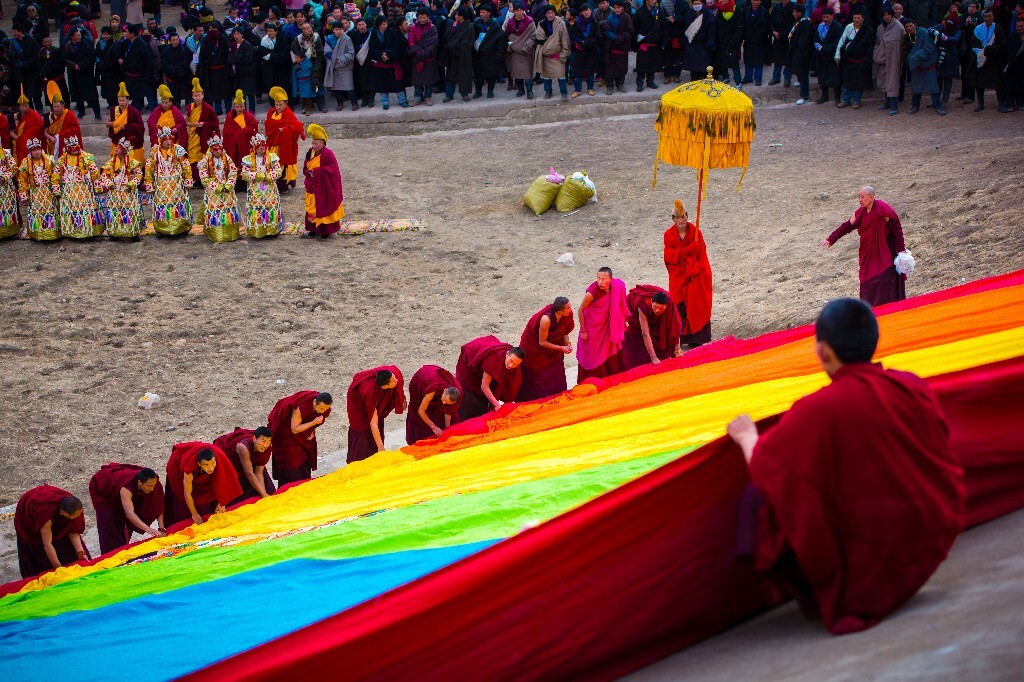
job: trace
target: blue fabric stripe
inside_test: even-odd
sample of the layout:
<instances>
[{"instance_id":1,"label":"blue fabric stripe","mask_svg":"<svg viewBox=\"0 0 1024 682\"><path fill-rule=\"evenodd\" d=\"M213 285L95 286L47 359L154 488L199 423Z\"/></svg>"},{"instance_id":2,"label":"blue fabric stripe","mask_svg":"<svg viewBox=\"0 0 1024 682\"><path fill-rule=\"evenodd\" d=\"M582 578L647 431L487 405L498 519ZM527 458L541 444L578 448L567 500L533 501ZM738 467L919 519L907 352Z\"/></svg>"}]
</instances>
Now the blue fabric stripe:
<instances>
[{"instance_id":1,"label":"blue fabric stripe","mask_svg":"<svg viewBox=\"0 0 1024 682\"><path fill-rule=\"evenodd\" d=\"M435 549L415 550L371 557L336 561L296 559L230 577L88 611L71 612L50 618L0 623L0 667L4 681L61 679L102 680L129 676L140 682L173 679L311 624L466 557L499 541L493 540ZM172 641L174 655L150 656L147 651L170 651Z\"/></svg>"}]
</instances>

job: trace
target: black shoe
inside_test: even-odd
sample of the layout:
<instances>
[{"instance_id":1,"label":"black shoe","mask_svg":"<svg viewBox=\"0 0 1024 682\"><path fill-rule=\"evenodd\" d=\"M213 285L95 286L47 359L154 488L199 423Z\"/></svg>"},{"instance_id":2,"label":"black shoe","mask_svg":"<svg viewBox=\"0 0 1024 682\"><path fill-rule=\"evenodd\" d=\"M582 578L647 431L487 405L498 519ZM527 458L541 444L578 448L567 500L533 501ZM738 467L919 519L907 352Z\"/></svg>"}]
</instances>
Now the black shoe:
<instances>
[{"instance_id":1,"label":"black shoe","mask_svg":"<svg viewBox=\"0 0 1024 682\"><path fill-rule=\"evenodd\" d=\"M637 84L636 88L638 93L641 92L643 92L644 88L644 87L643 83L637 83Z\"/></svg>"},{"instance_id":2,"label":"black shoe","mask_svg":"<svg viewBox=\"0 0 1024 682\"><path fill-rule=\"evenodd\" d=\"M780 84L781 80L779 79L773 79L769 81L768 86L772 86Z\"/></svg>"},{"instance_id":3,"label":"black shoe","mask_svg":"<svg viewBox=\"0 0 1024 682\"><path fill-rule=\"evenodd\" d=\"M494 98L494 93L493 91L489 91L486 95L486 99L487 97L489 99Z\"/></svg>"},{"instance_id":4,"label":"black shoe","mask_svg":"<svg viewBox=\"0 0 1024 682\"><path fill-rule=\"evenodd\" d=\"M452 101L453 101L454 98L450 96L447 96L443 98L442 103L448 103Z\"/></svg>"},{"instance_id":5,"label":"black shoe","mask_svg":"<svg viewBox=\"0 0 1024 682\"><path fill-rule=\"evenodd\" d=\"M920 107L918 106L912 106L909 112L911 114L915 114L919 112Z\"/></svg>"},{"instance_id":6,"label":"black shoe","mask_svg":"<svg viewBox=\"0 0 1024 682\"><path fill-rule=\"evenodd\" d=\"M475 92L472 97L472 99L478 99L482 97L483 96L482 92Z\"/></svg>"},{"instance_id":7,"label":"black shoe","mask_svg":"<svg viewBox=\"0 0 1024 682\"><path fill-rule=\"evenodd\" d=\"M523 97L525 94L525 90L523 89L519 89L516 93L516 97Z\"/></svg>"},{"instance_id":8,"label":"black shoe","mask_svg":"<svg viewBox=\"0 0 1024 682\"><path fill-rule=\"evenodd\" d=\"M829 98L826 96L820 96L815 102L818 104L823 104L828 102Z\"/></svg>"},{"instance_id":9,"label":"black shoe","mask_svg":"<svg viewBox=\"0 0 1024 682\"><path fill-rule=\"evenodd\" d=\"M463 95L462 98L464 102L469 102L471 101L471 97L468 95Z\"/></svg>"},{"instance_id":10,"label":"black shoe","mask_svg":"<svg viewBox=\"0 0 1024 682\"><path fill-rule=\"evenodd\" d=\"M646 84L648 88L653 89L658 89L659 86L655 83L655 82L652 77L651 79L648 79Z\"/></svg>"},{"instance_id":11,"label":"black shoe","mask_svg":"<svg viewBox=\"0 0 1024 682\"><path fill-rule=\"evenodd\" d=\"M980 102L973 108L973 112L977 113L985 109L985 105Z\"/></svg>"}]
</instances>

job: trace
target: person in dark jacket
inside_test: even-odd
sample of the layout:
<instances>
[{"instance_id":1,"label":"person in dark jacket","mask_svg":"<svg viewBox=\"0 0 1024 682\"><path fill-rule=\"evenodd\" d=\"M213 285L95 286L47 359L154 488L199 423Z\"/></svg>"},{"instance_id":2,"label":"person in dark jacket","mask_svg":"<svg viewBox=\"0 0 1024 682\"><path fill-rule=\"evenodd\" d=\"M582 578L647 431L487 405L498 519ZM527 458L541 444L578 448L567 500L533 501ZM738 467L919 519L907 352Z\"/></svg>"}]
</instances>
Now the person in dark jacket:
<instances>
[{"instance_id":1,"label":"person in dark jacket","mask_svg":"<svg viewBox=\"0 0 1024 682\"><path fill-rule=\"evenodd\" d=\"M40 63L40 45L34 37L25 31L26 25L17 21L12 30L12 37L9 42L8 49L8 57L13 68L13 74L17 83L13 89L18 91L18 84L24 89L25 96L38 107L42 93L39 75Z\"/></svg>"},{"instance_id":2,"label":"person in dark jacket","mask_svg":"<svg viewBox=\"0 0 1024 682\"><path fill-rule=\"evenodd\" d=\"M474 82L475 88L473 99L480 99L483 95L483 85L487 84L487 98L493 98L496 80L503 75L505 70L505 56L508 46L505 34L499 22L493 17L494 9L490 4L483 4L478 9L478 18L473 22L474 42Z\"/></svg>"},{"instance_id":3,"label":"person in dark jacket","mask_svg":"<svg viewBox=\"0 0 1024 682\"><path fill-rule=\"evenodd\" d=\"M742 78L739 66L739 51L743 36L743 13L736 11L736 0L722 0L718 3L713 0L706 0L714 17L715 29L715 46L712 51L715 78L728 84L730 69L732 73L734 82L737 87L742 87Z\"/></svg>"},{"instance_id":4,"label":"person in dark jacket","mask_svg":"<svg viewBox=\"0 0 1024 682\"><path fill-rule=\"evenodd\" d=\"M172 94L171 98L174 106L183 109L186 101L191 97L191 82L192 74L190 66L192 57L188 49L182 42L179 35L175 32L170 34L169 42L161 48L161 55L162 77Z\"/></svg>"},{"instance_id":5,"label":"person in dark jacket","mask_svg":"<svg viewBox=\"0 0 1024 682\"><path fill-rule=\"evenodd\" d=\"M792 11L794 22L787 37L789 48L788 63L799 82L799 92L800 96L796 103L800 105L808 103L809 98L810 63L815 51L813 45L813 36L814 30L809 19L805 15L805 6L798 3L792 3Z\"/></svg>"},{"instance_id":6,"label":"person in dark jacket","mask_svg":"<svg viewBox=\"0 0 1024 682\"><path fill-rule=\"evenodd\" d=\"M444 0L431 0L430 20L437 30L438 34L438 52L439 56L443 45L445 44L446 36L448 30L453 23L444 4ZM440 58L437 61L438 81L435 85L435 91L439 93L444 92L445 88L445 79L444 70Z\"/></svg>"},{"instance_id":7,"label":"person in dark jacket","mask_svg":"<svg viewBox=\"0 0 1024 682\"><path fill-rule=\"evenodd\" d=\"M367 61L372 65L371 80L374 91L380 94L381 103L384 110L390 109L390 93L396 93L400 107L405 108L409 106L404 86L404 75L402 71L400 61L405 52L402 37L397 28L389 27L387 16L379 15L374 20L375 26L370 35Z\"/></svg>"},{"instance_id":8,"label":"person in dark jacket","mask_svg":"<svg viewBox=\"0 0 1024 682\"><path fill-rule=\"evenodd\" d=\"M39 54L40 72L43 81L42 92L46 92L47 84L52 81L56 83L61 92L64 102L71 100L66 80L66 65L62 51L53 45L53 37L47 36L42 39Z\"/></svg>"},{"instance_id":9,"label":"person in dark jacket","mask_svg":"<svg viewBox=\"0 0 1024 682\"><path fill-rule=\"evenodd\" d=\"M446 81L444 102L452 102L457 87L464 101L469 101L473 80L473 51L474 33L470 9L463 4L456 11L455 21L448 29L441 53L441 63L445 70Z\"/></svg>"},{"instance_id":10,"label":"person in dark jacket","mask_svg":"<svg viewBox=\"0 0 1024 682\"><path fill-rule=\"evenodd\" d=\"M100 30L102 35L96 45L96 69L100 84L100 95L110 109L117 106L118 91L121 80L121 68L118 63L119 51L110 26L103 26Z\"/></svg>"},{"instance_id":11,"label":"person in dark jacket","mask_svg":"<svg viewBox=\"0 0 1024 682\"><path fill-rule=\"evenodd\" d=\"M815 29L813 38L817 64L817 75L821 93L816 103L821 105L830 101L830 90L834 92L834 100L837 107L841 101L841 74L839 66L834 57L843 32L839 22L835 21L834 12L831 7L824 7L821 13L822 21Z\"/></svg>"},{"instance_id":12,"label":"person in dark jacket","mask_svg":"<svg viewBox=\"0 0 1024 682\"><path fill-rule=\"evenodd\" d=\"M245 31L240 27L235 27L231 32L228 44L227 62L231 69L234 90L241 90L245 99L247 111L255 111L256 85L256 59L254 47L245 38Z\"/></svg>"},{"instance_id":13,"label":"person in dark jacket","mask_svg":"<svg viewBox=\"0 0 1024 682\"><path fill-rule=\"evenodd\" d=\"M979 112L985 109L985 89L995 89L1000 109L1004 109L1002 86L1002 72L1005 64L1006 50L1006 37L1002 27L994 22L994 12L990 9L986 9L983 14L983 20L969 38L969 46L976 57L969 66L968 78L976 93L977 103L972 111ZM979 66L977 56L984 56L983 63Z\"/></svg>"},{"instance_id":14,"label":"person in dark jacket","mask_svg":"<svg viewBox=\"0 0 1024 682\"><path fill-rule=\"evenodd\" d=\"M87 105L91 108L97 121L101 119L95 75L95 52L92 37L83 27L72 30L71 38L63 49L64 57L69 75L71 98L75 101L79 118L85 116L85 109Z\"/></svg>"},{"instance_id":15,"label":"person in dark jacket","mask_svg":"<svg viewBox=\"0 0 1024 682\"><path fill-rule=\"evenodd\" d=\"M223 110L231 108L230 97L232 83L227 58L228 51L227 40L217 28L211 28L206 34L200 45L198 66L197 73L208 101L213 107L218 116L223 115Z\"/></svg>"},{"instance_id":16,"label":"person in dark jacket","mask_svg":"<svg viewBox=\"0 0 1024 682\"><path fill-rule=\"evenodd\" d=\"M260 46L257 50L257 57L262 69L262 86L268 90L274 87L280 87L290 94L292 86L292 62L289 42L280 34L278 26L268 22L266 26L267 34L262 40Z\"/></svg>"},{"instance_id":17,"label":"person in dark jacket","mask_svg":"<svg viewBox=\"0 0 1024 682\"><path fill-rule=\"evenodd\" d=\"M685 44L683 17L683 11L677 15L669 12L665 18L664 30L663 55L665 68L664 75L666 84L681 82Z\"/></svg>"},{"instance_id":18,"label":"person in dark jacket","mask_svg":"<svg viewBox=\"0 0 1024 682\"><path fill-rule=\"evenodd\" d=\"M937 70L940 92L940 99L943 106L947 105L952 92L953 80L959 76L959 49L962 39L962 35L959 25L959 18L953 9L938 29L934 31L938 53Z\"/></svg>"},{"instance_id":19,"label":"person in dark jacket","mask_svg":"<svg viewBox=\"0 0 1024 682\"><path fill-rule=\"evenodd\" d=\"M1006 48L1007 61L1004 70L1004 112L1019 111L1024 105L1024 18L1018 16L1013 22L1013 32L1007 37Z\"/></svg>"},{"instance_id":20,"label":"person in dark jacket","mask_svg":"<svg viewBox=\"0 0 1024 682\"><path fill-rule=\"evenodd\" d=\"M588 95L595 96L594 87L595 75L598 71L600 63L600 53L599 48L600 32L589 5L585 4L580 7L580 14L570 28L571 57L569 77L573 79L574 85L573 98L581 96L584 80L586 83Z\"/></svg>"},{"instance_id":21,"label":"person in dark jacket","mask_svg":"<svg viewBox=\"0 0 1024 682\"><path fill-rule=\"evenodd\" d=\"M126 27L124 32L126 37L121 47L121 55L119 60L124 76L126 86L132 97L131 104L141 112L145 107L145 94L147 90L147 84L153 73L152 54L148 44L139 37L140 27L133 24Z\"/></svg>"},{"instance_id":22,"label":"person in dark jacket","mask_svg":"<svg viewBox=\"0 0 1024 682\"><path fill-rule=\"evenodd\" d=\"M852 10L852 21L845 30L840 40L840 47L835 56L841 58L842 76L842 101L837 107L851 106L855 109L859 108L863 91L872 88L872 57L875 40L874 30L866 23L864 8L859 5Z\"/></svg>"},{"instance_id":23,"label":"person in dark jacket","mask_svg":"<svg viewBox=\"0 0 1024 682\"><path fill-rule=\"evenodd\" d=\"M716 19L713 13L699 0L693 0L685 15L684 22L684 36L687 41L684 55L683 66L690 74L690 80L699 80L707 77L707 68L713 64L716 45Z\"/></svg>"},{"instance_id":24,"label":"person in dark jacket","mask_svg":"<svg viewBox=\"0 0 1024 682\"><path fill-rule=\"evenodd\" d=\"M744 85L752 82L757 86L761 86L763 81L763 68L768 56L770 42L771 28L769 13L760 0L750 0L750 6L743 8L743 41L742 54L744 65Z\"/></svg>"},{"instance_id":25,"label":"person in dark jacket","mask_svg":"<svg viewBox=\"0 0 1024 682\"><path fill-rule=\"evenodd\" d=\"M773 71L769 85L778 85L784 77L784 87L790 87L792 83L792 72L789 60L789 35L794 23L793 7L796 3L792 0L784 0L777 3L772 7L770 15L772 43L771 52Z\"/></svg>"},{"instance_id":26,"label":"person in dark jacket","mask_svg":"<svg viewBox=\"0 0 1024 682\"><path fill-rule=\"evenodd\" d=\"M634 48L636 52L636 82L637 92L643 92L645 81L648 88L654 89L658 87L655 82L655 74L664 68L663 61L662 44L664 40L664 13L656 0L645 0L633 16L634 32Z\"/></svg>"},{"instance_id":27,"label":"person in dark jacket","mask_svg":"<svg viewBox=\"0 0 1024 682\"><path fill-rule=\"evenodd\" d=\"M437 28L431 23L429 10L421 6L417 11L417 20L410 29L408 49L412 64L411 83L414 89L414 101L411 106L422 104L432 107L432 98L434 87L437 81L437 60L440 47Z\"/></svg>"},{"instance_id":28,"label":"person in dark jacket","mask_svg":"<svg viewBox=\"0 0 1024 682\"><path fill-rule=\"evenodd\" d=\"M367 57L360 63L360 54L366 55L361 49L365 46L368 53L368 47L367 43L370 37L370 33L365 21L361 19L355 22L355 29L351 35L356 56L354 75L355 87L363 107L374 107L375 97L371 78L372 64Z\"/></svg>"},{"instance_id":29,"label":"person in dark jacket","mask_svg":"<svg viewBox=\"0 0 1024 682\"><path fill-rule=\"evenodd\" d=\"M624 81L628 68L628 58L634 31L632 19L629 13L625 11L625 4L623 0L612 0L612 12L600 25L603 41L604 74L606 86L606 94L611 95L614 91L625 93Z\"/></svg>"}]
</instances>

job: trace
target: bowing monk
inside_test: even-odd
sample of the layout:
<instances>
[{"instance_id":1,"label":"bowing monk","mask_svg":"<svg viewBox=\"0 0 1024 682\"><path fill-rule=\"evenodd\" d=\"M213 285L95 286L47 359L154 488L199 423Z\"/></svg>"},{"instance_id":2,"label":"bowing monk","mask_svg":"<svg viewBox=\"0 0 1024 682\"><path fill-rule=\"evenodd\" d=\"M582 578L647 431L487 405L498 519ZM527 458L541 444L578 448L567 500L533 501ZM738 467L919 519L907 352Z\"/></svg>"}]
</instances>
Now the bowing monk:
<instances>
[{"instance_id":1,"label":"bowing monk","mask_svg":"<svg viewBox=\"0 0 1024 682\"><path fill-rule=\"evenodd\" d=\"M625 333L624 350L627 370L647 364L657 365L662 361L682 354L680 339L681 339L682 322L677 308L670 305L671 299L668 293L663 289L654 285L639 285L628 292L627 305L630 312Z\"/></svg>"},{"instance_id":2,"label":"bowing monk","mask_svg":"<svg viewBox=\"0 0 1024 682\"><path fill-rule=\"evenodd\" d=\"M288 93L278 85L269 90L269 97L275 103L266 114L265 131L271 153L278 156L285 172L278 181L279 191L284 192L295 186L298 175L298 138L306 139L306 134L303 126L288 105Z\"/></svg>"},{"instance_id":3,"label":"bowing monk","mask_svg":"<svg viewBox=\"0 0 1024 682\"><path fill-rule=\"evenodd\" d=\"M625 335L627 320L630 313L626 300L626 285L621 279L614 278L611 268L603 267L598 271L596 280L588 286L579 308L580 330L577 348L578 373L577 384L591 377L602 378L624 371L625 363L622 347Z\"/></svg>"},{"instance_id":4,"label":"bowing monk","mask_svg":"<svg viewBox=\"0 0 1024 682\"><path fill-rule=\"evenodd\" d=\"M483 415L492 409L497 410L506 402L513 401L518 393L521 382L520 366L525 356L523 349L502 342L492 335L475 339L462 346L456 369L456 378L464 392L459 411L459 419L463 421Z\"/></svg>"},{"instance_id":5,"label":"bowing monk","mask_svg":"<svg viewBox=\"0 0 1024 682\"><path fill-rule=\"evenodd\" d=\"M521 385L516 398L517 403L556 395L567 390L567 384L563 357L573 352L573 346L569 336L575 327L572 308L567 297L557 297L554 302L533 315L522 333L520 346L526 355L520 370Z\"/></svg>"},{"instance_id":6,"label":"bowing monk","mask_svg":"<svg viewBox=\"0 0 1024 682\"><path fill-rule=\"evenodd\" d=\"M340 229L340 222L345 214L341 172L336 156L326 145L328 138L326 131L319 124L308 125L308 134L312 141L310 150L306 154L303 170L305 195L305 228L309 236L317 235L325 239Z\"/></svg>"},{"instance_id":7,"label":"bowing monk","mask_svg":"<svg viewBox=\"0 0 1024 682\"><path fill-rule=\"evenodd\" d=\"M459 421L458 413L462 398L462 389L456 377L446 369L435 365L424 365L412 376L409 387L411 408L406 421L406 433L407 443L411 445L420 440L434 436L440 436L444 430Z\"/></svg>"},{"instance_id":8,"label":"bowing monk","mask_svg":"<svg viewBox=\"0 0 1024 682\"><path fill-rule=\"evenodd\" d=\"M964 524L965 492L963 475L949 443L949 431L936 398L925 382L911 373L884 369L871 361L879 338L878 324L868 304L848 298L828 302L815 324L816 355L832 384L796 402L774 427L761 436L749 416L740 416L728 426L729 435L739 444L748 462L752 487L746 491L740 523L740 553L753 555L756 567L793 591L809 615L820 615L830 633L841 634L870 628L912 597L941 563Z\"/></svg>"},{"instance_id":9,"label":"bowing monk","mask_svg":"<svg viewBox=\"0 0 1024 682\"><path fill-rule=\"evenodd\" d=\"M20 573L23 578L30 578L53 569L88 558L88 552L81 538L85 528L82 502L68 491L46 484L29 490L21 496L16 506L14 521Z\"/></svg>"},{"instance_id":10,"label":"bowing monk","mask_svg":"<svg viewBox=\"0 0 1024 682\"><path fill-rule=\"evenodd\" d=\"M110 109L109 114L109 120L105 122L111 142L110 156L113 157L119 144L124 140L128 140L131 144L131 157L141 164L145 164L144 135L146 130L140 111L130 104L130 95L124 82L120 82L117 97L117 106Z\"/></svg>"},{"instance_id":11,"label":"bowing monk","mask_svg":"<svg viewBox=\"0 0 1024 682\"><path fill-rule=\"evenodd\" d=\"M403 377L397 366L384 366L357 372L347 392L346 406L349 423L347 462L351 463L365 459L385 449L382 425L385 417L393 411L402 415L406 406Z\"/></svg>"},{"instance_id":12,"label":"bowing monk","mask_svg":"<svg viewBox=\"0 0 1024 682\"><path fill-rule=\"evenodd\" d=\"M227 455L235 471L242 490L241 495L229 504L233 505L248 499L269 497L276 489L266 467L272 455L272 432L267 426L260 426L254 430L237 427L234 431L214 439L213 444L218 447Z\"/></svg>"},{"instance_id":13,"label":"bowing monk","mask_svg":"<svg viewBox=\"0 0 1024 682\"><path fill-rule=\"evenodd\" d=\"M29 99L25 96L23 89L17 101L18 111L13 137L16 161L19 165L29 154L28 144L29 140L42 140L44 136L45 125L42 116L32 108Z\"/></svg>"},{"instance_id":14,"label":"bowing monk","mask_svg":"<svg viewBox=\"0 0 1024 682\"><path fill-rule=\"evenodd\" d=\"M678 311L682 322L680 344L694 347L711 342L712 274L704 238L698 227L688 221L688 215L681 200L676 199L672 216L673 224L664 232L664 261L668 272L670 296Z\"/></svg>"},{"instance_id":15,"label":"bowing monk","mask_svg":"<svg viewBox=\"0 0 1024 682\"><path fill-rule=\"evenodd\" d=\"M111 463L104 465L89 481L89 492L96 515L100 549L103 554L113 551L130 543L133 532L154 537L165 536L164 514L165 494L158 476L152 469L128 464ZM153 521L157 521L157 528L152 528Z\"/></svg>"},{"instance_id":16,"label":"bowing monk","mask_svg":"<svg viewBox=\"0 0 1024 682\"><path fill-rule=\"evenodd\" d=\"M193 178L198 177L198 164L208 152L210 145L210 140L216 137L219 141L219 119L212 106L205 102L205 94L198 78L192 78L192 103L188 104L185 117L185 124L187 131L187 150Z\"/></svg>"},{"instance_id":17,"label":"bowing monk","mask_svg":"<svg viewBox=\"0 0 1024 682\"><path fill-rule=\"evenodd\" d=\"M241 488L237 477L229 459L219 447L203 442L183 442L173 446L171 456L167 464L167 489L165 493L165 519L167 527L190 518L196 524L202 524L204 516L224 512L227 505L240 496Z\"/></svg>"},{"instance_id":18,"label":"bowing monk","mask_svg":"<svg viewBox=\"0 0 1024 682\"><path fill-rule=\"evenodd\" d=\"M161 84L157 90L161 105L152 111L147 120L147 125L151 146L159 146L159 130L164 129L171 131L174 143L186 150L188 145L186 120L176 105L169 87L165 84Z\"/></svg>"},{"instance_id":19,"label":"bowing monk","mask_svg":"<svg viewBox=\"0 0 1024 682\"><path fill-rule=\"evenodd\" d=\"M845 235L856 229L860 238L858 255L859 265L860 299L874 306L906 299L905 282L906 276L897 272L894 262L897 255L906 251L901 223L895 211L888 203L875 199L875 190L867 185L858 192L859 207L851 219L846 221L821 242L822 247L829 248Z\"/></svg>"},{"instance_id":20,"label":"bowing monk","mask_svg":"<svg viewBox=\"0 0 1024 682\"><path fill-rule=\"evenodd\" d=\"M273 478L277 480L278 487L288 483L310 479L317 466L318 445L316 431L330 415L333 398L329 393L308 390L299 392L278 401L268 416L268 425L272 432L272 460Z\"/></svg>"}]
</instances>

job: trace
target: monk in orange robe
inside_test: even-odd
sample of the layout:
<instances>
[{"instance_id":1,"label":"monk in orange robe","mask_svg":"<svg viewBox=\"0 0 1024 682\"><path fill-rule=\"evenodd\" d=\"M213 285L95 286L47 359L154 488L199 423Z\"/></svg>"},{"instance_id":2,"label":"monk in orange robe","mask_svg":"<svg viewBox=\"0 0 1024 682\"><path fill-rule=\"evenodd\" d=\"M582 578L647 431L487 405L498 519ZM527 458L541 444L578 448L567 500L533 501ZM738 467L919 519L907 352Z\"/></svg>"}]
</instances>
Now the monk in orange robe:
<instances>
[{"instance_id":1,"label":"monk in orange robe","mask_svg":"<svg viewBox=\"0 0 1024 682\"><path fill-rule=\"evenodd\" d=\"M145 158L144 141L145 127L140 111L130 104L130 95L124 82L120 82L117 98L118 105L109 111L109 120L105 123L111 143L110 157L115 155L115 147L123 140L128 140L132 145L131 157L138 161L141 165L145 166Z\"/></svg>"},{"instance_id":2,"label":"monk in orange robe","mask_svg":"<svg viewBox=\"0 0 1024 682\"><path fill-rule=\"evenodd\" d=\"M751 483L740 507L738 548L741 556L753 556L754 566L796 597L808 615L821 618L831 634L844 634L872 627L916 594L944 559L965 522L965 489L963 473L950 444L949 430L935 395L924 380L910 373L885 369L871 362L879 337L878 324L868 304L848 297L827 303L815 324L815 353L832 383L797 402L763 435L747 415L735 419L727 429L748 460Z\"/></svg>"},{"instance_id":3,"label":"monk in orange robe","mask_svg":"<svg viewBox=\"0 0 1024 682\"><path fill-rule=\"evenodd\" d=\"M165 521L167 526L190 519L197 524L202 524L204 516L225 511L226 506L241 495L241 488L233 466L227 456L219 447L203 442L187 442L174 445L167 466L167 488L165 494Z\"/></svg>"},{"instance_id":4,"label":"monk in orange robe","mask_svg":"<svg viewBox=\"0 0 1024 682\"><path fill-rule=\"evenodd\" d=\"M308 480L317 467L318 444L316 431L331 414L333 398L330 393L305 390L294 394L278 401L268 416L268 425L272 432L272 460L273 478L277 480L279 486L298 481Z\"/></svg>"},{"instance_id":5,"label":"monk in orange robe","mask_svg":"<svg viewBox=\"0 0 1024 682\"><path fill-rule=\"evenodd\" d=\"M552 304L545 307L532 316L522 333L520 345L526 356L520 369L522 380L516 399L518 403L556 395L568 389L563 357L573 352L573 345L569 337L575 326L572 308L567 297L557 297Z\"/></svg>"},{"instance_id":6,"label":"monk in orange robe","mask_svg":"<svg viewBox=\"0 0 1024 682\"><path fill-rule=\"evenodd\" d=\"M42 116L31 108L29 99L22 93L18 100L19 113L16 119L16 124L14 134L14 146L15 154L18 165L28 156L27 142L33 139L43 140L45 126Z\"/></svg>"},{"instance_id":7,"label":"monk in orange robe","mask_svg":"<svg viewBox=\"0 0 1024 682\"><path fill-rule=\"evenodd\" d=\"M205 101L205 94L198 78L192 78L192 94L193 102L188 104L185 115L187 132L187 143L186 147L194 179L199 177L197 165L203 158L209 149L209 140L214 137L220 137L219 120L213 108Z\"/></svg>"},{"instance_id":8,"label":"monk in orange robe","mask_svg":"<svg viewBox=\"0 0 1024 682\"><path fill-rule=\"evenodd\" d=\"M274 106L268 111L265 123L265 132L271 153L277 154L284 169L284 173L278 181L278 187L283 192L295 187L298 175L298 139L306 139L305 129L288 105L288 94L283 88L276 86L269 91L269 96L274 102Z\"/></svg>"},{"instance_id":9,"label":"monk in orange robe","mask_svg":"<svg viewBox=\"0 0 1024 682\"><path fill-rule=\"evenodd\" d=\"M668 272L670 297L676 306L682 321L682 328L680 340L682 345L697 346L711 342L712 274L703 234L695 224L688 222L688 215L682 202L677 199L674 206L673 223L664 233L664 261Z\"/></svg>"},{"instance_id":10,"label":"monk in orange robe","mask_svg":"<svg viewBox=\"0 0 1024 682\"><path fill-rule=\"evenodd\" d=\"M383 421L393 411L399 415L405 411L406 401L404 390L404 380L400 371L396 366L383 366L357 372L347 392L346 408L349 424L347 462L361 461L384 449Z\"/></svg>"},{"instance_id":11,"label":"monk in orange robe","mask_svg":"<svg viewBox=\"0 0 1024 682\"><path fill-rule=\"evenodd\" d=\"M157 90L161 105L151 113L147 120L147 127L149 134L151 146L155 147L159 146L159 137L158 133L161 128L166 128L172 131L174 142L187 150L187 131L185 118L174 103L171 91L166 84L161 84Z\"/></svg>"},{"instance_id":12,"label":"monk in orange robe","mask_svg":"<svg viewBox=\"0 0 1024 682\"><path fill-rule=\"evenodd\" d=\"M20 573L23 578L31 578L55 568L88 558L88 551L81 539L85 529L85 519L81 501L67 491L54 486L43 484L24 493L17 503L14 520Z\"/></svg>"},{"instance_id":13,"label":"monk in orange robe","mask_svg":"<svg viewBox=\"0 0 1024 682\"><path fill-rule=\"evenodd\" d=\"M64 149L65 140L72 137L82 140L83 138L80 125L77 118L73 112L66 108L61 91L55 82L51 81L47 84L47 94L50 100L51 112L44 117L45 130L44 135L45 152L57 160Z\"/></svg>"}]
</instances>

